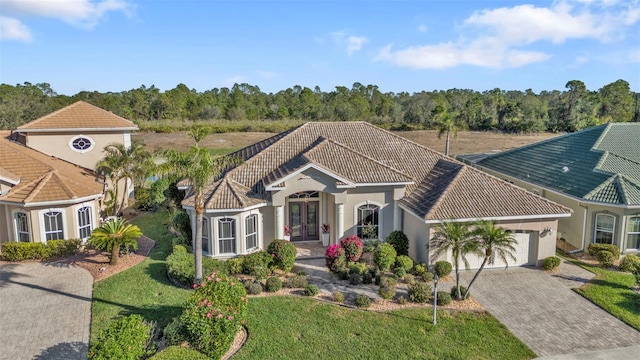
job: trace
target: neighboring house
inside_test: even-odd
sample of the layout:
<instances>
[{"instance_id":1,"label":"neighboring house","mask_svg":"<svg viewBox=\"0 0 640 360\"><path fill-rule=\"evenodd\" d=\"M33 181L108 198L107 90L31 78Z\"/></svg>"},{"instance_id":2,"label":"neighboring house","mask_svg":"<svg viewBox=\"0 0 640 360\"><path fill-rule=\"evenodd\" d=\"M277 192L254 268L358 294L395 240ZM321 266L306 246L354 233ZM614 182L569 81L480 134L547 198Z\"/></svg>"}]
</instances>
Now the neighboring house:
<instances>
[{"instance_id":1,"label":"neighboring house","mask_svg":"<svg viewBox=\"0 0 640 360\"><path fill-rule=\"evenodd\" d=\"M458 157L480 169L572 209L575 214L570 218L559 219L558 238L562 238L578 250L583 250L591 243L615 244L623 252L635 252L640 250L640 123L610 123L557 137L501 153L483 156L474 155Z\"/></svg>"},{"instance_id":2,"label":"neighboring house","mask_svg":"<svg viewBox=\"0 0 640 360\"><path fill-rule=\"evenodd\" d=\"M99 222L105 185L93 170L97 162L104 156L103 149L107 144L114 143L131 144L130 132L138 128L132 122L84 102L80 101L26 124L11 132L0 132L0 243L10 241L43 242L50 240L78 238L86 239Z\"/></svg>"},{"instance_id":3,"label":"neighboring house","mask_svg":"<svg viewBox=\"0 0 640 360\"><path fill-rule=\"evenodd\" d=\"M545 257L555 254L555 231L558 218L570 216L570 210L399 136L364 122L314 122L305 124L252 145L232 154L243 159L243 163L227 172L204 190L205 204L203 243L205 253L216 258L227 258L265 248L274 239L284 239L285 224L291 229L291 241L319 241L322 223L330 226L331 244L348 235L357 235L365 240L384 239L394 230L402 230L410 238L410 254L414 259L428 261L427 245L433 226L443 220L468 221L479 219L493 220L515 233L519 241L517 254L518 260L509 265L538 265ZM190 196L183 201L183 206L191 216L193 228L195 224L194 197ZM472 267L479 267L479 260L472 260Z\"/></svg>"}]
</instances>

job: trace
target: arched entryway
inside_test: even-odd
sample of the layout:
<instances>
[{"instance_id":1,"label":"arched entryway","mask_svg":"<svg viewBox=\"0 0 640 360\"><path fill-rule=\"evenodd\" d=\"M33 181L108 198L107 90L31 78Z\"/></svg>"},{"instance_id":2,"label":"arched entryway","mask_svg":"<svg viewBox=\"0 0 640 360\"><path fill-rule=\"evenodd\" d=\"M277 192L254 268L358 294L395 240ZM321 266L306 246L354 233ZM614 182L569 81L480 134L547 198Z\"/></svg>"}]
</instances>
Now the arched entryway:
<instances>
[{"instance_id":1,"label":"arched entryway","mask_svg":"<svg viewBox=\"0 0 640 360\"><path fill-rule=\"evenodd\" d=\"M293 194L288 197L288 220L291 233L290 241L318 241L320 238L320 193L317 191L305 191Z\"/></svg>"}]
</instances>

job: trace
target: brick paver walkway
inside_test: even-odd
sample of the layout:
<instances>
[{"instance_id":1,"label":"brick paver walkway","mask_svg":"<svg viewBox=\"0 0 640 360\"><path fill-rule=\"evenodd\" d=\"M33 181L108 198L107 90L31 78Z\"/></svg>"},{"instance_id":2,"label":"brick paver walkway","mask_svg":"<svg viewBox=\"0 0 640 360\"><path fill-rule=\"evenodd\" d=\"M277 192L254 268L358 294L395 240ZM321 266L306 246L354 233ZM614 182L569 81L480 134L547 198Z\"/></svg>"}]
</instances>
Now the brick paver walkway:
<instances>
[{"instance_id":1,"label":"brick paver walkway","mask_svg":"<svg viewBox=\"0 0 640 360\"><path fill-rule=\"evenodd\" d=\"M78 267L35 263L24 263L20 264L0 264L0 360L37 359L86 359L88 350L93 279L87 271Z\"/></svg>"},{"instance_id":2,"label":"brick paver walkway","mask_svg":"<svg viewBox=\"0 0 640 360\"><path fill-rule=\"evenodd\" d=\"M575 353L626 347L640 344L640 333L576 293L569 288L588 281L589 273L571 264L563 263L560 277L554 277L539 269L525 268L494 269L484 270L475 283L471 293L486 309L539 356ZM473 277L473 272L465 272L462 276L466 283Z\"/></svg>"}]
</instances>

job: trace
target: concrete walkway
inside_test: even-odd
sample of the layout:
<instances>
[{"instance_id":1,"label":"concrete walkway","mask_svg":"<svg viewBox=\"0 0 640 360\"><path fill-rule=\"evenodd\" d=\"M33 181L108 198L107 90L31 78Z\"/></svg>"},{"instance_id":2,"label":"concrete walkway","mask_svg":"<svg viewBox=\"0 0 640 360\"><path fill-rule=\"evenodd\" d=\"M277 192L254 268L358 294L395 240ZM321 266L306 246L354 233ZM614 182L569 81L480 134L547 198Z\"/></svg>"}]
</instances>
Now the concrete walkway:
<instances>
[{"instance_id":1,"label":"concrete walkway","mask_svg":"<svg viewBox=\"0 0 640 360\"><path fill-rule=\"evenodd\" d=\"M487 310L539 356L579 353L640 345L640 333L576 293L571 288L580 286L592 278L593 274L574 265L563 262L559 273L553 276L539 269L527 268L491 269L484 270L472 288L471 293ZM474 272L464 272L462 278L467 284Z\"/></svg>"},{"instance_id":2,"label":"concrete walkway","mask_svg":"<svg viewBox=\"0 0 640 360\"><path fill-rule=\"evenodd\" d=\"M630 347L607 350L589 352L572 354L549 356L550 357L537 358L537 360L638 360L640 357L640 345Z\"/></svg>"},{"instance_id":3,"label":"concrete walkway","mask_svg":"<svg viewBox=\"0 0 640 360\"><path fill-rule=\"evenodd\" d=\"M0 264L0 335L0 360L35 359L86 359L88 351L93 279L87 271L81 268L57 264L23 263L21 264Z\"/></svg>"}]
</instances>

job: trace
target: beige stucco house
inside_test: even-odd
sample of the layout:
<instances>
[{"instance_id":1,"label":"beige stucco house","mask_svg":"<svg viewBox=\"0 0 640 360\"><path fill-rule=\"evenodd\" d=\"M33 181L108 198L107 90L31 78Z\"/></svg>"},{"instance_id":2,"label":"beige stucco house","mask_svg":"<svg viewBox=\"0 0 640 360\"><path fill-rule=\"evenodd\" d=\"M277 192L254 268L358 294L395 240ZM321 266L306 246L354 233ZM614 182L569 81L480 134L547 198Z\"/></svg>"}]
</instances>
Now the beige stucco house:
<instances>
[{"instance_id":1,"label":"beige stucco house","mask_svg":"<svg viewBox=\"0 0 640 360\"><path fill-rule=\"evenodd\" d=\"M591 243L616 244L623 254L640 251L640 123L610 123L554 138L497 154L478 154L459 157L463 160L482 170L572 209L574 213L572 217L559 219L557 237L565 240L577 251L584 250Z\"/></svg>"},{"instance_id":2,"label":"beige stucco house","mask_svg":"<svg viewBox=\"0 0 640 360\"><path fill-rule=\"evenodd\" d=\"M284 239L285 226L291 230L291 242L320 242L322 224L329 224L331 244L352 233L366 240L385 239L393 230L402 230L410 238L410 254L414 259L428 261L427 245L434 225L444 220L469 221L480 219L492 220L515 233L518 240L517 260L509 265L538 265L545 257L555 254L555 234L558 219L571 215L571 210L392 133L363 122L315 122L305 124L242 149L233 154L243 159L243 163L227 172L205 190L204 253L217 258L228 258L265 248L274 239ZM194 198L188 196L183 203L195 226ZM481 261L471 258L471 267L478 267Z\"/></svg>"},{"instance_id":3,"label":"beige stucco house","mask_svg":"<svg viewBox=\"0 0 640 360\"><path fill-rule=\"evenodd\" d=\"M103 148L112 143L131 144L130 133L138 128L130 121L85 102L80 101L26 124L11 132L0 132L0 243L10 241L44 242L50 240L80 238L85 240L98 223L106 184L93 172L96 163L104 157Z\"/></svg>"}]
</instances>

